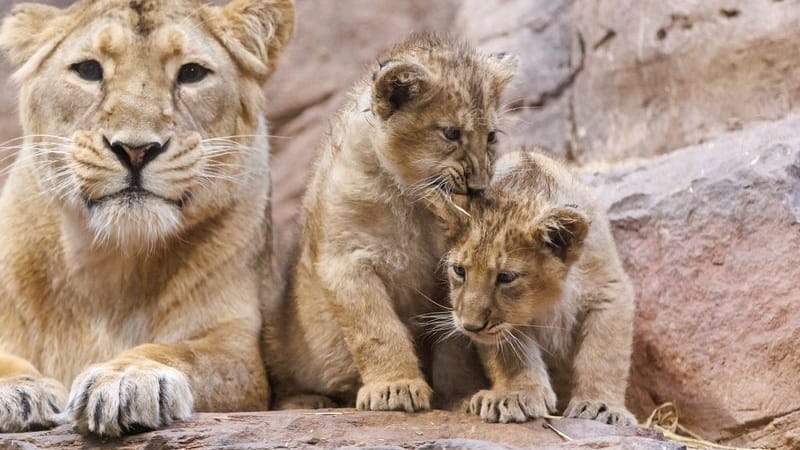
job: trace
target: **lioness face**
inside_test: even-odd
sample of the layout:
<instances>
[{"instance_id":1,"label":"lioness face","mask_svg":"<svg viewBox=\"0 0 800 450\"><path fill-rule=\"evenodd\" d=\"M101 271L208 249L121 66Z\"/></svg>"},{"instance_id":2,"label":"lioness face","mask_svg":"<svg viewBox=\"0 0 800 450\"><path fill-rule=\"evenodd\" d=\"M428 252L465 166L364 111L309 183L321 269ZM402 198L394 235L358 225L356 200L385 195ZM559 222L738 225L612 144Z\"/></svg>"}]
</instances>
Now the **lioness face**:
<instances>
[{"instance_id":1,"label":"lioness face","mask_svg":"<svg viewBox=\"0 0 800 450\"><path fill-rule=\"evenodd\" d=\"M263 77L251 75L236 59L250 43L236 42L236 36L221 36L222 20L242 13L185 1L113 1L109 2L84 2L59 13L72 16L73 27L60 35L55 30L39 43L39 50L24 61L18 75L22 83L21 116L32 147L39 185L62 207L81 216L98 241L115 243L124 247L152 247L232 203L253 176L266 177L267 144L254 148L253 143L266 141L265 129L258 127ZM57 15L49 18L42 26L65 27ZM238 56L219 42L237 47ZM10 31L5 29L4 45L8 48ZM236 17L229 29L248 18Z\"/></svg>"}]
</instances>

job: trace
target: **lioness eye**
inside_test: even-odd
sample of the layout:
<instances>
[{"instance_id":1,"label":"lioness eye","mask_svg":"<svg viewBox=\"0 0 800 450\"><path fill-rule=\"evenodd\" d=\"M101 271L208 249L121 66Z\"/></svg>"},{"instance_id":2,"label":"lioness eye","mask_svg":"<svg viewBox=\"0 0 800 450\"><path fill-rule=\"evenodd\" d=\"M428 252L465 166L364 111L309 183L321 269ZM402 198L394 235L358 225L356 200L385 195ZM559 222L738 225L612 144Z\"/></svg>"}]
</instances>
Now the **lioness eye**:
<instances>
[{"instance_id":1,"label":"lioness eye","mask_svg":"<svg viewBox=\"0 0 800 450\"><path fill-rule=\"evenodd\" d=\"M492 131L488 133L487 138L487 142L490 144L495 144L497 141L497 136L495 131Z\"/></svg>"},{"instance_id":2,"label":"lioness eye","mask_svg":"<svg viewBox=\"0 0 800 450\"><path fill-rule=\"evenodd\" d=\"M95 60L86 60L72 65L71 68L78 76L87 81L101 81L103 78L103 70L101 64Z\"/></svg>"},{"instance_id":3,"label":"lioness eye","mask_svg":"<svg viewBox=\"0 0 800 450\"><path fill-rule=\"evenodd\" d=\"M517 273L511 272L500 272L497 276L496 280L497 284L507 284L512 282L517 279L518 275Z\"/></svg>"},{"instance_id":4,"label":"lioness eye","mask_svg":"<svg viewBox=\"0 0 800 450\"><path fill-rule=\"evenodd\" d=\"M211 71L208 69L196 63L188 63L190 64L185 64L180 68L177 79L177 83L184 84L195 83L204 79Z\"/></svg>"},{"instance_id":5,"label":"lioness eye","mask_svg":"<svg viewBox=\"0 0 800 450\"><path fill-rule=\"evenodd\" d=\"M461 136L461 129L454 127L445 127L442 131L445 138L451 141L456 141L460 140Z\"/></svg>"},{"instance_id":6,"label":"lioness eye","mask_svg":"<svg viewBox=\"0 0 800 450\"><path fill-rule=\"evenodd\" d=\"M466 271L464 267L459 265L452 265L451 267L453 272L457 277L462 279L465 277Z\"/></svg>"}]
</instances>

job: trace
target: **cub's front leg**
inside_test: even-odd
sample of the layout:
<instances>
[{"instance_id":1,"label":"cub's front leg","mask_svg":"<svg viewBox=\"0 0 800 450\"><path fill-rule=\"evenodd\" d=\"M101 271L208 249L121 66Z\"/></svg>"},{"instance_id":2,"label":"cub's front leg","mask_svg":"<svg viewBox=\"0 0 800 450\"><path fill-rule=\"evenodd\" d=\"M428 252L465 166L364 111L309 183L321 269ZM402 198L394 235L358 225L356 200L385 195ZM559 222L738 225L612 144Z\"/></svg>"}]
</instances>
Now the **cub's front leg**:
<instances>
[{"instance_id":1,"label":"cub's front leg","mask_svg":"<svg viewBox=\"0 0 800 450\"><path fill-rule=\"evenodd\" d=\"M352 357L358 369L363 385L357 393L356 408L363 410L403 410L409 412L430 409L432 390L424 379L409 331L394 310L392 301L382 280L369 265L356 261L349 265L337 261L339 269L330 269L324 274L329 286L328 297Z\"/></svg>"},{"instance_id":2,"label":"cub's front leg","mask_svg":"<svg viewBox=\"0 0 800 450\"><path fill-rule=\"evenodd\" d=\"M478 350L486 372L492 384L492 390L481 390L473 396L468 407L468 412L479 415L484 421L505 423L512 422L523 422L546 415L554 410L556 405L556 396L551 386L546 367L541 357L540 349L534 346L526 350L527 354L521 355L509 348L479 344Z\"/></svg>"},{"instance_id":3,"label":"cub's front leg","mask_svg":"<svg viewBox=\"0 0 800 450\"><path fill-rule=\"evenodd\" d=\"M201 335L176 344L145 344L127 351L110 361L92 366L74 380L67 411L78 431L112 437L127 433L162 427L173 421L187 418L195 408L201 411L238 411L264 409L268 404L268 387L257 347L258 327L252 320L243 319L228 321Z\"/></svg>"},{"instance_id":4,"label":"cub's front leg","mask_svg":"<svg viewBox=\"0 0 800 450\"><path fill-rule=\"evenodd\" d=\"M24 359L0 351L0 433L13 432L20 432L54 427L61 422L60 414L67 396L67 391L61 383L53 379L42 376L34 366Z\"/></svg>"},{"instance_id":5,"label":"cub's front leg","mask_svg":"<svg viewBox=\"0 0 800 450\"><path fill-rule=\"evenodd\" d=\"M631 356L633 315L632 296L629 286L622 286L616 300L600 303L588 312L581 328L582 339L574 361L574 375L572 396L564 413L566 417L590 419L610 424L621 425L636 425L636 419L625 407L624 402Z\"/></svg>"}]
</instances>

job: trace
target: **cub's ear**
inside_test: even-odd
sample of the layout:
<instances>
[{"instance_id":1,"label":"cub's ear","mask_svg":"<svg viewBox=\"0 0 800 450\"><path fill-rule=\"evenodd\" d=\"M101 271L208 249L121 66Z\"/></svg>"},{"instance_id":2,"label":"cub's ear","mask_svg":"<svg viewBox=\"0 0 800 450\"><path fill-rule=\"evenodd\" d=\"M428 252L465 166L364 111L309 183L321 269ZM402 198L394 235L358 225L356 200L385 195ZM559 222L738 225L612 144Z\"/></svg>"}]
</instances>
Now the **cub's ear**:
<instances>
[{"instance_id":1,"label":"cub's ear","mask_svg":"<svg viewBox=\"0 0 800 450\"><path fill-rule=\"evenodd\" d=\"M280 56L288 46L293 36L295 20L294 0L233 0L220 9L211 7L212 12L206 19L206 23L238 62L247 70L253 73L257 80L262 83L266 81L274 70Z\"/></svg>"},{"instance_id":2,"label":"cub's ear","mask_svg":"<svg viewBox=\"0 0 800 450\"><path fill-rule=\"evenodd\" d=\"M399 61L389 61L381 64L380 68L373 75L373 102L375 111L382 120L388 119L395 112L417 101L429 90L431 81L431 73L424 67L415 63Z\"/></svg>"},{"instance_id":3,"label":"cub's ear","mask_svg":"<svg viewBox=\"0 0 800 450\"><path fill-rule=\"evenodd\" d=\"M585 216L576 209L568 207L557 207L546 212L536 225L534 231L534 239L545 244L556 257L569 264L578 259L591 222Z\"/></svg>"},{"instance_id":4,"label":"cub's ear","mask_svg":"<svg viewBox=\"0 0 800 450\"><path fill-rule=\"evenodd\" d=\"M34 3L23 3L14 6L11 12L3 21L0 31L0 47L7 55L11 63L16 67L20 67L32 58L40 49L44 47L53 36L52 21L64 12L58 8Z\"/></svg>"},{"instance_id":5,"label":"cub's ear","mask_svg":"<svg viewBox=\"0 0 800 450\"><path fill-rule=\"evenodd\" d=\"M453 194L449 196L442 192L437 191L423 197L428 208L436 218L441 227L443 228L445 236L450 239L454 239L464 230L468 228L472 215L472 207L471 203L475 201L466 195Z\"/></svg>"},{"instance_id":6,"label":"cub's ear","mask_svg":"<svg viewBox=\"0 0 800 450\"><path fill-rule=\"evenodd\" d=\"M519 66L519 58L515 55L503 52L493 53L486 57L486 61L489 68L494 75L499 90L503 90L516 74Z\"/></svg>"}]
</instances>

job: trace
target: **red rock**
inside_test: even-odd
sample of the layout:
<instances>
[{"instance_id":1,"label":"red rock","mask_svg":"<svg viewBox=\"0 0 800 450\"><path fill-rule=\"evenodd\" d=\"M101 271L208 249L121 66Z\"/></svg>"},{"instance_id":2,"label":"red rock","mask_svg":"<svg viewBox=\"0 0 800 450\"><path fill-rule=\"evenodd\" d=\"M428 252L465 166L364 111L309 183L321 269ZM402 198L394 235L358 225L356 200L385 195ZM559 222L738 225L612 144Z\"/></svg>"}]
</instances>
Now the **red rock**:
<instances>
[{"instance_id":1,"label":"red rock","mask_svg":"<svg viewBox=\"0 0 800 450\"><path fill-rule=\"evenodd\" d=\"M642 418L664 401L677 403L682 424L710 439L796 450L800 432L800 315L796 314L800 299L800 135L800 117L794 116L781 122L756 126L637 165L589 177L606 204L623 261L637 289L637 310L629 406Z\"/></svg>"}]
</instances>

